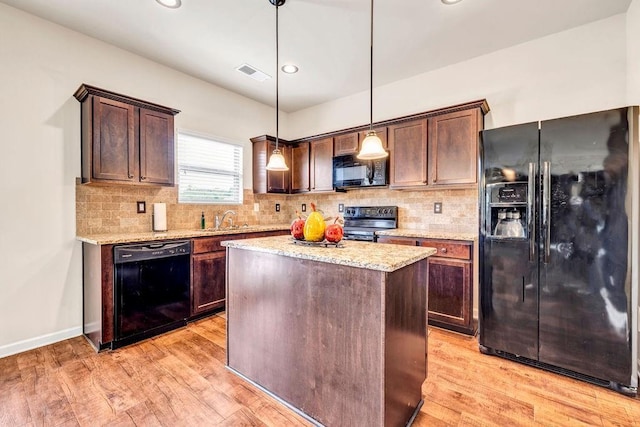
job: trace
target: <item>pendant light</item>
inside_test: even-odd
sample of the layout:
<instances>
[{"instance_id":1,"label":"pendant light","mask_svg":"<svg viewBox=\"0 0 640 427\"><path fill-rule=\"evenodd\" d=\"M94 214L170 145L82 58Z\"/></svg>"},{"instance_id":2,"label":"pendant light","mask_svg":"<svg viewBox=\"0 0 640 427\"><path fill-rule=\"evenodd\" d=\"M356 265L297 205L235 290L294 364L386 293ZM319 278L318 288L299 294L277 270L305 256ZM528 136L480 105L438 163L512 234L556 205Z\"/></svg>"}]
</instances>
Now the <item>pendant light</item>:
<instances>
[{"instance_id":1,"label":"pendant light","mask_svg":"<svg viewBox=\"0 0 640 427\"><path fill-rule=\"evenodd\" d=\"M266 166L266 169L272 171L285 171L290 170L286 164L284 157L278 147L279 145L279 70L279 44L278 35L279 31L278 20L278 7L284 5L286 0L269 0L270 3L275 6L276 10L276 138L275 136L276 146Z\"/></svg>"},{"instance_id":2,"label":"pendant light","mask_svg":"<svg viewBox=\"0 0 640 427\"><path fill-rule=\"evenodd\" d=\"M362 144L360 151L357 156L358 159L366 160L370 160L384 158L388 156L382 145L382 142L373 129L373 6L374 0L371 0L370 39L370 127Z\"/></svg>"}]
</instances>

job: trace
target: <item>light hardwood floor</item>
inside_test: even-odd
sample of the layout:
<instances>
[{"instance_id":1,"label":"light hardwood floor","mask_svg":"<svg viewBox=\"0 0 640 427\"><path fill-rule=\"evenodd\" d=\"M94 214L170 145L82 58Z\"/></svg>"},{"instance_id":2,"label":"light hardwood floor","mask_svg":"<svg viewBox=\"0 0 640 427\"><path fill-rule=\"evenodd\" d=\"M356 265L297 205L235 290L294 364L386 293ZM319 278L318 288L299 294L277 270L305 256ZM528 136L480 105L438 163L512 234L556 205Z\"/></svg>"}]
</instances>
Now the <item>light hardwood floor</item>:
<instances>
[{"instance_id":1,"label":"light hardwood floor","mask_svg":"<svg viewBox=\"0 0 640 427\"><path fill-rule=\"evenodd\" d=\"M99 426L288 426L309 425L304 419L225 369L225 318L217 315L191 324L184 328L122 349L96 354L83 337L79 337L16 355L0 359L0 426ZM640 426L640 398L633 399L605 389L495 357L480 355L476 339L432 328L429 335L428 378L423 387L425 403L413 426L570 426L585 425L608 426Z\"/></svg>"}]
</instances>

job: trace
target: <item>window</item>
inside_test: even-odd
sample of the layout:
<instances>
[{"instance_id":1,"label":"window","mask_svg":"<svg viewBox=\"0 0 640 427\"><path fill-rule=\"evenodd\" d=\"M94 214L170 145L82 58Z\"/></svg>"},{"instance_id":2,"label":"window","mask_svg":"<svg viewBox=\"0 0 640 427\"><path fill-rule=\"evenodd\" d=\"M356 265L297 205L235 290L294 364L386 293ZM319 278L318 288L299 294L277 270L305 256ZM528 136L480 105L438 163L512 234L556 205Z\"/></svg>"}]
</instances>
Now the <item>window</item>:
<instances>
[{"instance_id":1,"label":"window","mask_svg":"<svg viewBox=\"0 0 640 427\"><path fill-rule=\"evenodd\" d=\"M242 177L243 155L243 150L242 146L225 142L208 137L178 132L177 157L178 169L179 203L241 204L243 200L243 181Z\"/></svg>"}]
</instances>

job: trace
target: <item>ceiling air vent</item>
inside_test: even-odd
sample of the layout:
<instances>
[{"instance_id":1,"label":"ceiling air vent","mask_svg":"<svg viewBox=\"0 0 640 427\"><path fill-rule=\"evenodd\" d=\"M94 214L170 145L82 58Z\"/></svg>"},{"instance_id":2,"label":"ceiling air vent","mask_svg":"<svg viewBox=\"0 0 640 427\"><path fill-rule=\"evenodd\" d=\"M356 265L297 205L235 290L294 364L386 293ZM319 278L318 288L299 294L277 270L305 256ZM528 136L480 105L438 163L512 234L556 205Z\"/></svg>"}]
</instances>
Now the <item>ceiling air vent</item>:
<instances>
[{"instance_id":1,"label":"ceiling air vent","mask_svg":"<svg viewBox=\"0 0 640 427\"><path fill-rule=\"evenodd\" d=\"M235 69L236 70L256 80L261 82L271 78L269 75L248 64L243 64Z\"/></svg>"}]
</instances>

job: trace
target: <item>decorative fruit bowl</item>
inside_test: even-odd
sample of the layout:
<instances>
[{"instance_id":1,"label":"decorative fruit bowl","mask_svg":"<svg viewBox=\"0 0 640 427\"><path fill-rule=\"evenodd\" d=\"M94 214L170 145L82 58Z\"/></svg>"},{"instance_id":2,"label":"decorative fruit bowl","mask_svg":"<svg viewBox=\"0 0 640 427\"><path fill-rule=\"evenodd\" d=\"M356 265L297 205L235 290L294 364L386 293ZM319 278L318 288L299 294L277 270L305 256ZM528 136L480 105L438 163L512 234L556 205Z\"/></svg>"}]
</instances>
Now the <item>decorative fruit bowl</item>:
<instances>
[{"instance_id":1,"label":"decorative fruit bowl","mask_svg":"<svg viewBox=\"0 0 640 427\"><path fill-rule=\"evenodd\" d=\"M305 220L296 209L296 215L290 227L291 236L294 244L317 247L343 247L340 243L344 235L344 231L341 225L342 221L339 217L334 217L324 218L314 203L311 203L312 211ZM327 226L326 221L334 220L334 223Z\"/></svg>"},{"instance_id":2,"label":"decorative fruit bowl","mask_svg":"<svg viewBox=\"0 0 640 427\"><path fill-rule=\"evenodd\" d=\"M317 242L308 241L304 240L299 240L292 238L290 240L295 244L303 246L314 247L328 247L341 248L345 246L342 241L336 243L325 240Z\"/></svg>"}]
</instances>

